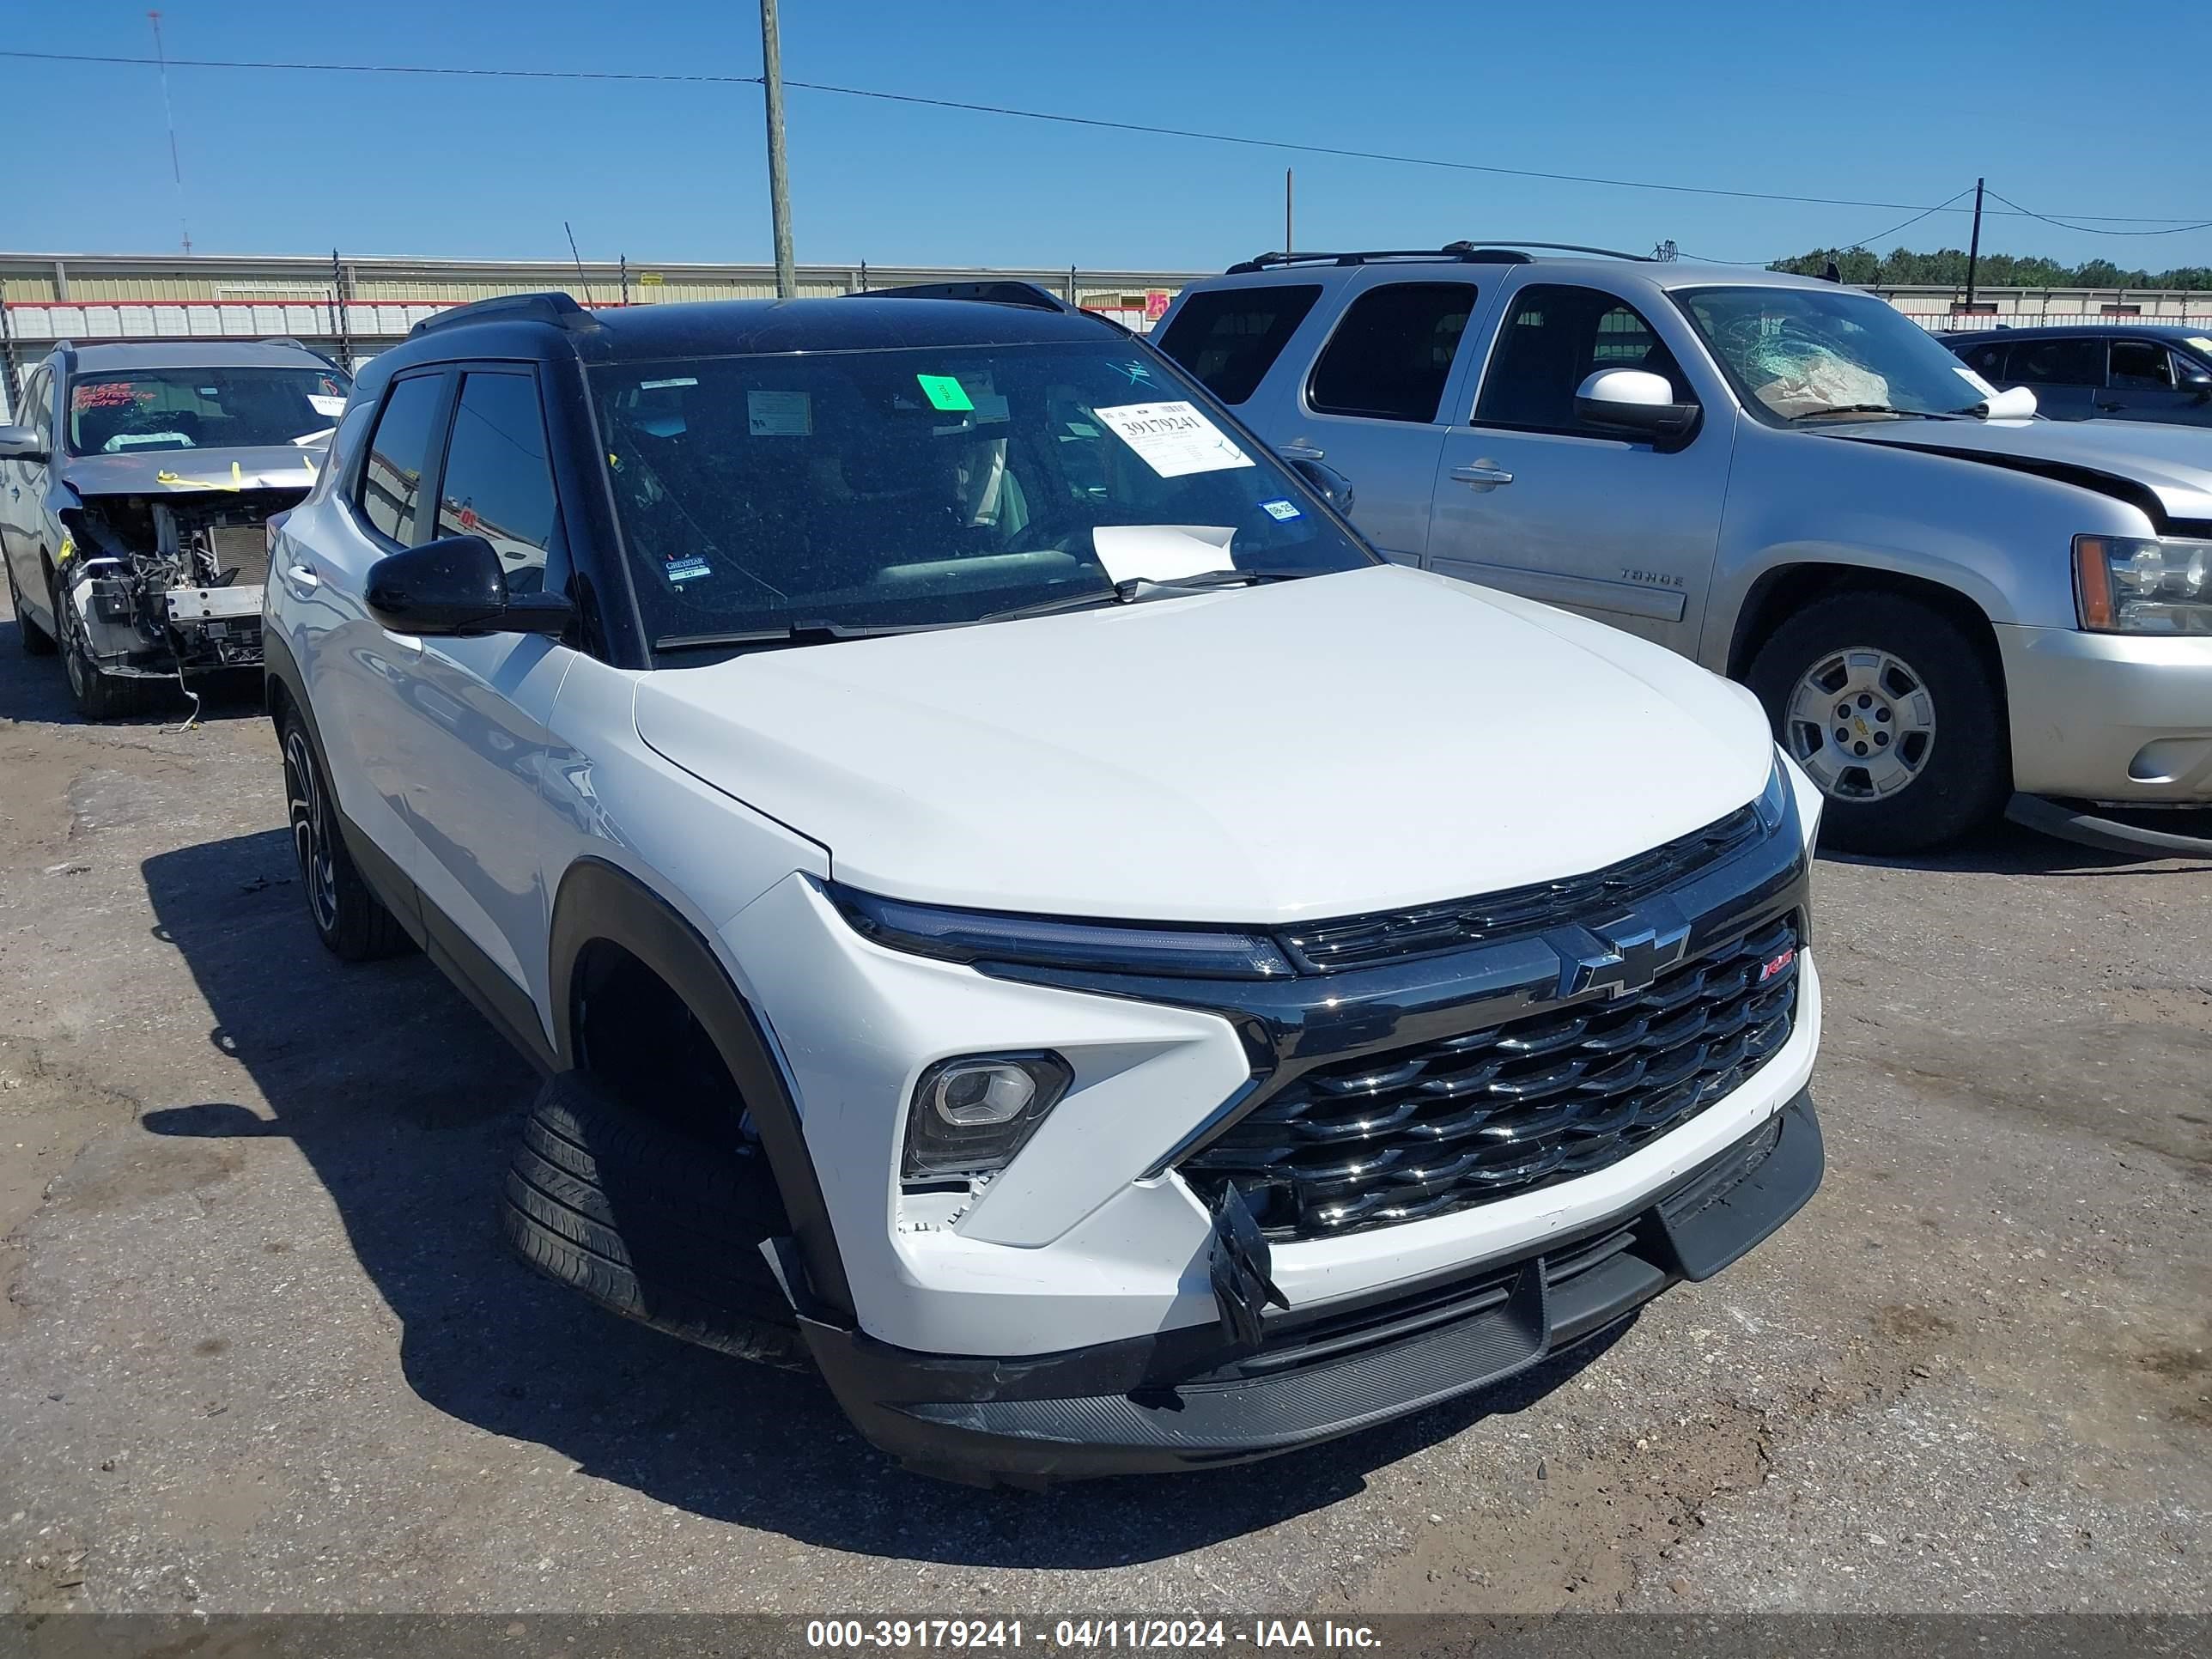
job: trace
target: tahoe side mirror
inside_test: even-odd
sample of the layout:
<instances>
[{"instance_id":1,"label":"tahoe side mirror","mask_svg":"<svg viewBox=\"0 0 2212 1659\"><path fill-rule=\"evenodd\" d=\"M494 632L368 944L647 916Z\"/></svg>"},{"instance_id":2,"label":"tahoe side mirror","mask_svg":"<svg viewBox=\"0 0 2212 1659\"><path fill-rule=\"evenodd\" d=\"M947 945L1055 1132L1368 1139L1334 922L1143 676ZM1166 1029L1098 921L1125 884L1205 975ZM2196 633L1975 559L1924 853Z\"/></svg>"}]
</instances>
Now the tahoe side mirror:
<instances>
[{"instance_id":1,"label":"tahoe side mirror","mask_svg":"<svg viewBox=\"0 0 2212 1659\"><path fill-rule=\"evenodd\" d=\"M387 556L369 568L365 599L368 610L381 625L397 634L422 636L471 636L508 632L560 635L572 620L573 608L566 598L554 593L510 595L497 553L483 537L467 535L443 538Z\"/></svg>"},{"instance_id":2,"label":"tahoe side mirror","mask_svg":"<svg viewBox=\"0 0 2212 1659\"><path fill-rule=\"evenodd\" d=\"M41 463L49 458L33 428L21 425L0 425L0 459L14 459Z\"/></svg>"},{"instance_id":3,"label":"tahoe side mirror","mask_svg":"<svg viewBox=\"0 0 2212 1659\"><path fill-rule=\"evenodd\" d=\"M1702 410L1698 404L1674 402L1672 386L1665 376L1644 369L1618 368L1594 372L1582 383L1574 400L1575 416L1582 422L1668 441L1685 440L1696 428Z\"/></svg>"},{"instance_id":4,"label":"tahoe side mirror","mask_svg":"<svg viewBox=\"0 0 2212 1659\"><path fill-rule=\"evenodd\" d=\"M1348 478L1317 459L1291 456L1285 458L1304 480L1340 514L1348 516L1354 503L1354 489Z\"/></svg>"}]
</instances>

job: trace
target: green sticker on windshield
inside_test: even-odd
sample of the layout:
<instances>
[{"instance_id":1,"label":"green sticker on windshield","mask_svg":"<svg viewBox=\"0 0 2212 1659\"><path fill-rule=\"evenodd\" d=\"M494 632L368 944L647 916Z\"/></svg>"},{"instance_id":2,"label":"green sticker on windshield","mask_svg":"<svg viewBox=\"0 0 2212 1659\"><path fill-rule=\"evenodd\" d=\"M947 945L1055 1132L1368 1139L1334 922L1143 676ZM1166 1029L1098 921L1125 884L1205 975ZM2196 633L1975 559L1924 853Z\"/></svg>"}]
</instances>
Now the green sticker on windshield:
<instances>
[{"instance_id":1,"label":"green sticker on windshield","mask_svg":"<svg viewBox=\"0 0 2212 1659\"><path fill-rule=\"evenodd\" d=\"M974 410L974 404L957 378L947 375L917 374L915 378L932 406L939 411L964 412Z\"/></svg>"}]
</instances>

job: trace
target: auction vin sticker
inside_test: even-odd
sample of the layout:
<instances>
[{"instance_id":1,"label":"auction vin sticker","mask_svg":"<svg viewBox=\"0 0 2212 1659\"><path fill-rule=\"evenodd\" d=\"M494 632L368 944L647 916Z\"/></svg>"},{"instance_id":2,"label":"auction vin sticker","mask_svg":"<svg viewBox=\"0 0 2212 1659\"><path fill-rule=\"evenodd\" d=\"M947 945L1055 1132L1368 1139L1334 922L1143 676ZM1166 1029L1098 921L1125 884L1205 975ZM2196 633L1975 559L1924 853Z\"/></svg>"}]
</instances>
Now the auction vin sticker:
<instances>
[{"instance_id":1,"label":"auction vin sticker","mask_svg":"<svg viewBox=\"0 0 2212 1659\"><path fill-rule=\"evenodd\" d=\"M1253 465L1255 462L1201 412L1186 400L1096 408L1092 415L1128 445L1159 477L1167 477Z\"/></svg>"}]
</instances>

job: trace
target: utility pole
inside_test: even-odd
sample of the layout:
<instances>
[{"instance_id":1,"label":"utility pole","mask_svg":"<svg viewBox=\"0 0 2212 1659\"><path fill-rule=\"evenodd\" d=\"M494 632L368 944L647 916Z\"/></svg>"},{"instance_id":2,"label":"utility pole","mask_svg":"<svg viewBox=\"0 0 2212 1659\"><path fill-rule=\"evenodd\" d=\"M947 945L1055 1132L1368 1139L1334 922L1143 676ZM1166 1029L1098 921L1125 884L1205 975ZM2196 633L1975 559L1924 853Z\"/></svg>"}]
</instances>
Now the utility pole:
<instances>
[{"instance_id":1,"label":"utility pole","mask_svg":"<svg viewBox=\"0 0 2212 1659\"><path fill-rule=\"evenodd\" d=\"M173 167L173 174L178 203L182 251L187 256L191 255L192 246L185 210L185 196L173 109L170 99L165 46L161 28L161 12L157 9L148 12L155 44Z\"/></svg>"},{"instance_id":2,"label":"utility pole","mask_svg":"<svg viewBox=\"0 0 2212 1659\"><path fill-rule=\"evenodd\" d=\"M346 271L338 250L334 246L331 256L333 331L337 336L341 366L350 374L356 366L349 330L349 287Z\"/></svg>"},{"instance_id":3,"label":"utility pole","mask_svg":"<svg viewBox=\"0 0 2212 1659\"><path fill-rule=\"evenodd\" d=\"M778 298L794 298L796 286L789 207L777 0L760 0L763 40L767 140L776 282Z\"/></svg>"},{"instance_id":4,"label":"utility pole","mask_svg":"<svg viewBox=\"0 0 2212 1659\"><path fill-rule=\"evenodd\" d=\"M1283 251L1287 255L1294 251L1293 228L1294 175L1292 170L1286 167L1285 185L1285 228Z\"/></svg>"},{"instance_id":5,"label":"utility pole","mask_svg":"<svg viewBox=\"0 0 2212 1659\"><path fill-rule=\"evenodd\" d=\"M1975 303L1979 240L1982 222L1984 179L1978 178L1975 196L1975 204L1967 271L1966 304L1970 313Z\"/></svg>"}]
</instances>

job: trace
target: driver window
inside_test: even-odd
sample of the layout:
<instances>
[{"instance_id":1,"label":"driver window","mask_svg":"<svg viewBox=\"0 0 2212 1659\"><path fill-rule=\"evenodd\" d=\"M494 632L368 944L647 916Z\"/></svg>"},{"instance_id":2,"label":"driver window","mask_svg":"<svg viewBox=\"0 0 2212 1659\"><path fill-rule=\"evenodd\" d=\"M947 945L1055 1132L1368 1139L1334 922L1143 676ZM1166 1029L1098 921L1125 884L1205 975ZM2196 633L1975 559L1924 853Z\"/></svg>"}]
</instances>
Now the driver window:
<instances>
[{"instance_id":1,"label":"driver window","mask_svg":"<svg viewBox=\"0 0 2212 1659\"><path fill-rule=\"evenodd\" d=\"M1586 287L1562 284L1529 284L1508 301L1509 316L1487 367L1474 415L1474 424L1620 438L1619 432L1588 427L1576 419L1575 395L1590 374L1609 368L1640 369L1667 378L1676 402L1695 402L1695 394L1671 351L1641 313L1615 295Z\"/></svg>"}]
</instances>

